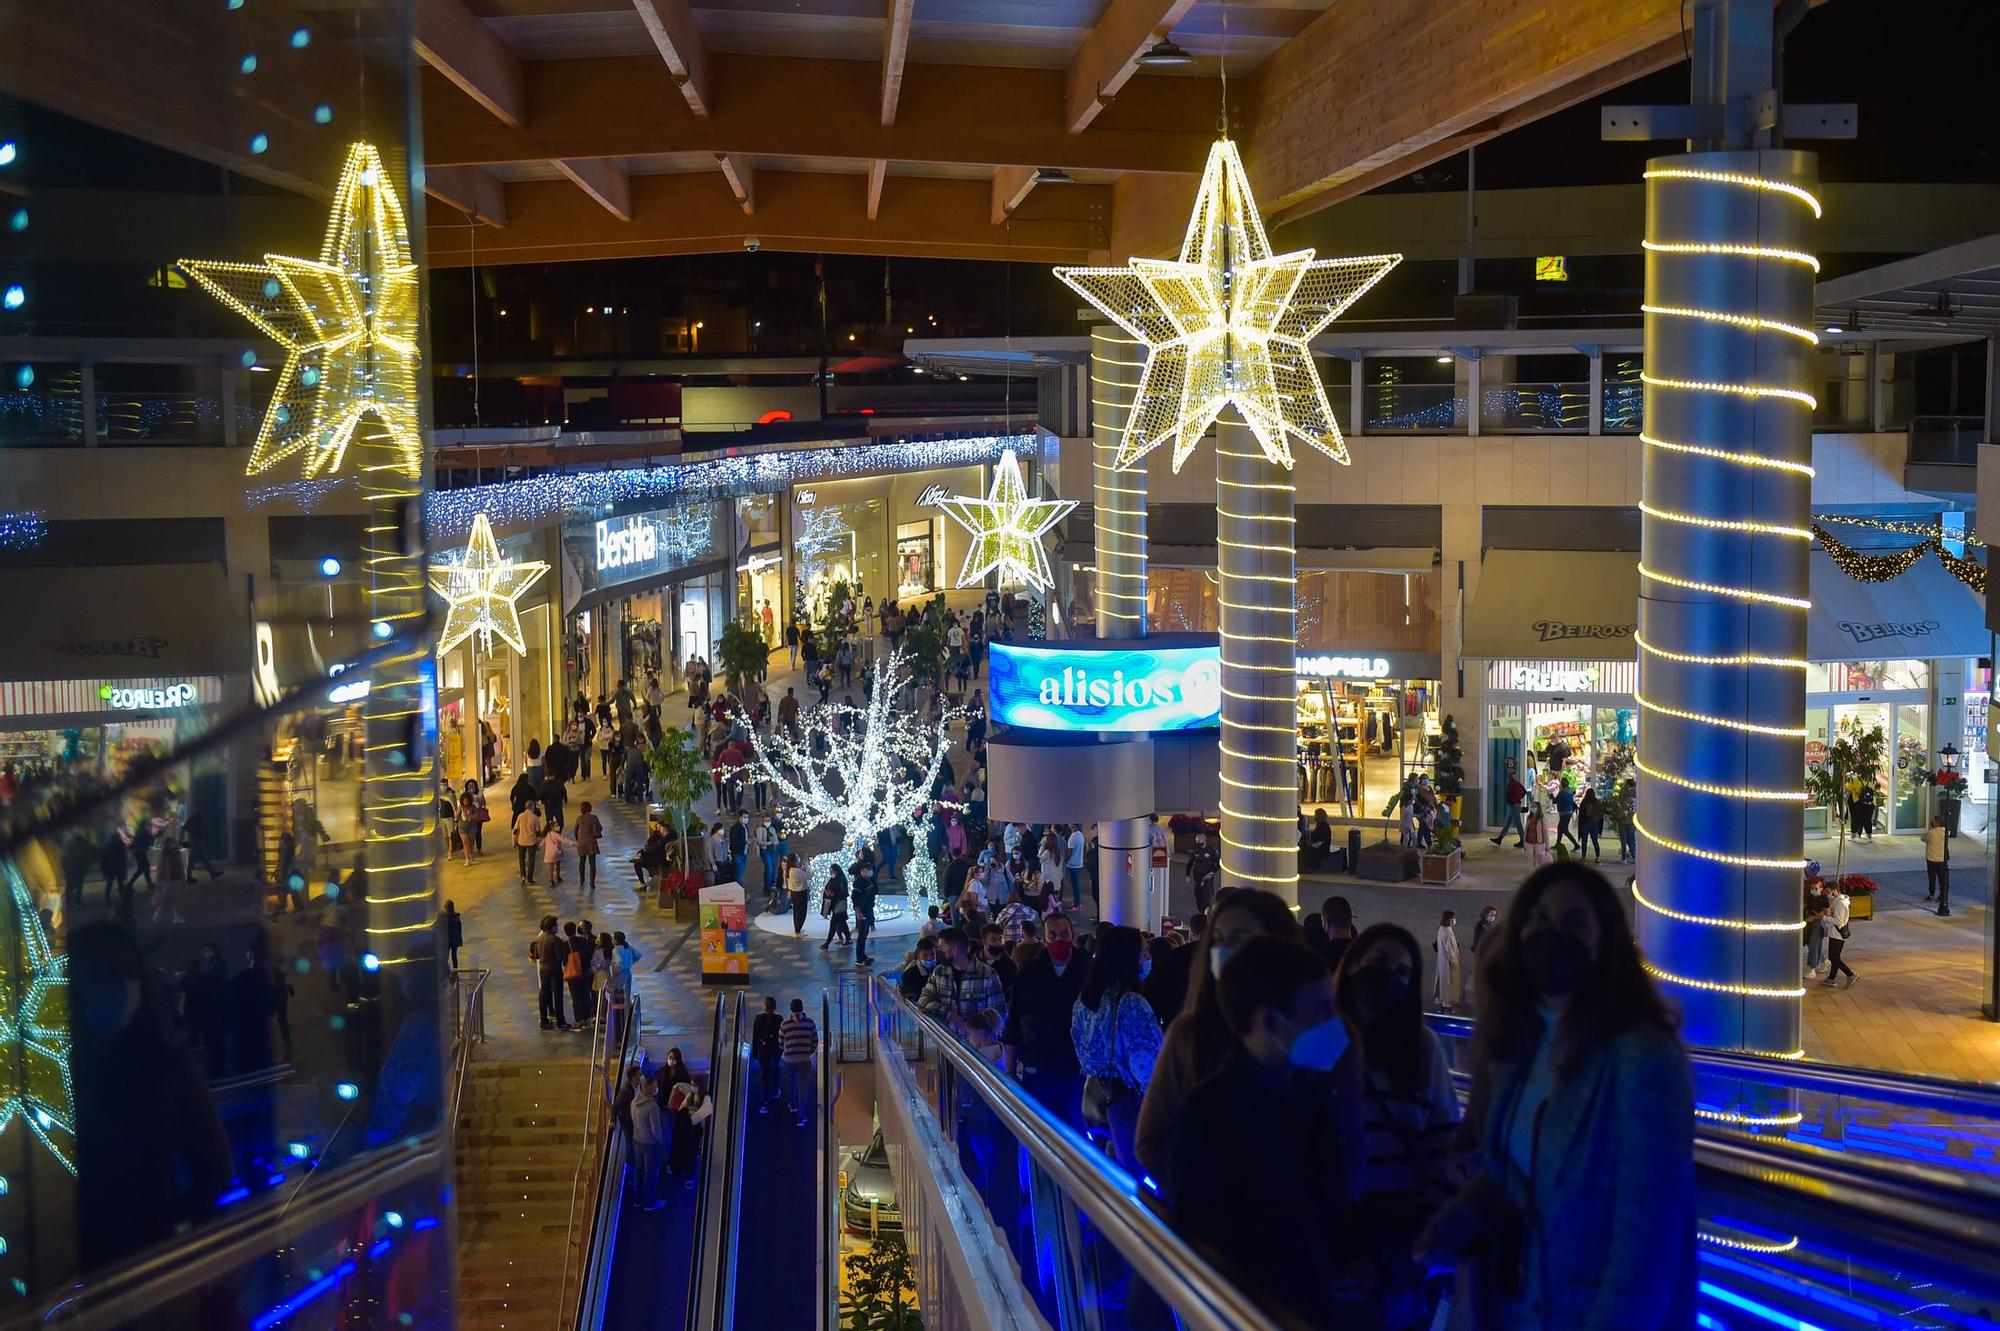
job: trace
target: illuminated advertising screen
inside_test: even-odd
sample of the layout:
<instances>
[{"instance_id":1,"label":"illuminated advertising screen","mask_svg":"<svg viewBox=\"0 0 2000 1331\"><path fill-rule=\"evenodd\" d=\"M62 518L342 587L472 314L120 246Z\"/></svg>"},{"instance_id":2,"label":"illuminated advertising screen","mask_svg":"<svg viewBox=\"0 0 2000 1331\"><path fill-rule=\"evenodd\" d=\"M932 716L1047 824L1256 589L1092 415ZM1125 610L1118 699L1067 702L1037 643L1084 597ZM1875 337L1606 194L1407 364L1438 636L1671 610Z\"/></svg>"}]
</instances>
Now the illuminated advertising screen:
<instances>
[{"instance_id":1,"label":"illuminated advertising screen","mask_svg":"<svg viewBox=\"0 0 2000 1331\"><path fill-rule=\"evenodd\" d=\"M990 646L989 702L993 718L1003 724L1043 730L1078 732L1161 732L1218 727L1221 694L1219 647L1211 643L1196 645L1162 645L1127 649L1081 648L1061 644L1013 645L995 643Z\"/></svg>"}]
</instances>

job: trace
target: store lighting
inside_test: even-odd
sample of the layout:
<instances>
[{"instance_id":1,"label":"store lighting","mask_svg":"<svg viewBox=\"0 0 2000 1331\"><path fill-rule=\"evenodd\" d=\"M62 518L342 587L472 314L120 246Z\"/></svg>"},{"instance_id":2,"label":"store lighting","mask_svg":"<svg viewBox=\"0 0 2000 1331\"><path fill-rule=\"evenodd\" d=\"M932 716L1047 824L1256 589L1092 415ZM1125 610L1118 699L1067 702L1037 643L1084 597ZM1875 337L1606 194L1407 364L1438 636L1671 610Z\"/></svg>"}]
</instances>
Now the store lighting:
<instances>
[{"instance_id":1,"label":"store lighting","mask_svg":"<svg viewBox=\"0 0 2000 1331\"><path fill-rule=\"evenodd\" d=\"M1136 259L1124 267L1056 268L1058 277L1147 348L1147 358L1116 465L1123 470L1171 437L1176 473L1224 410L1234 405L1272 463L1292 467L1291 435L1345 464L1346 448L1307 343L1399 263L1400 254L1317 260L1312 250L1273 254L1234 142L1224 138L1212 145L1178 260Z\"/></svg>"},{"instance_id":2,"label":"store lighting","mask_svg":"<svg viewBox=\"0 0 2000 1331\"><path fill-rule=\"evenodd\" d=\"M1136 58L1135 63L1142 67L1153 68L1185 67L1193 64L1193 57L1184 49L1167 37L1163 37Z\"/></svg>"},{"instance_id":3,"label":"store lighting","mask_svg":"<svg viewBox=\"0 0 2000 1331\"><path fill-rule=\"evenodd\" d=\"M1449 354L1441 354L1436 357L1436 362L1440 364L1452 364L1454 357Z\"/></svg>"},{"instance_id":4,"label":"store lighting","mask_svg":"<svg viewBox=\"0 0 2000 1331\"><path fill-rule=\"evenodd\" d=\"M419 279L402 206L375 147L359 142L349 147L319 257L313 261L268 253L260 264L184 259L178 265L206 290L279 343L288 353L245 471L254 476L293 453L303 453L306 478L337 473L359 425L371 415L383 427L400 473L421 474L423 453L418 411Z\"/></svg>"},{"instance_id":5,"label":"store lighting","mask_svg":"<svg viewBox=\"0 0 2000 1331\"><path fill-rule=\"evenodd\" d=\"M319 566L322 575L328 578L334 578L339 576L342 570L341 560L330 555L322 559Z\"/></svg>"}]
</instances>

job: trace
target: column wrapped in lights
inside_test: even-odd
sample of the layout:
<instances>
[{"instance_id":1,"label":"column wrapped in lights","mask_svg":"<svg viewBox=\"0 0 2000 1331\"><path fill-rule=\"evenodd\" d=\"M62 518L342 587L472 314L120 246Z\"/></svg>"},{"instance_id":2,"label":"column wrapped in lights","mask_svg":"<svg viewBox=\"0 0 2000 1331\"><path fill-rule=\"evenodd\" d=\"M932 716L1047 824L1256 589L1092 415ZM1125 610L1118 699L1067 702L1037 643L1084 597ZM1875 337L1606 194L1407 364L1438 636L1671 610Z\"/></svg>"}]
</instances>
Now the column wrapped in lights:
<instances>
[{"instance_id":1,"label":"column wrapped in lights","mask_svg":"<svg viewBox=\"0 0 2000 1331\"><path fill-rule=\"evenodd\" d=\"M1091 411L1094 471L1094 598L1097 606L1096 635L1106 640L1144 637L1147 630L1147 471L1140 465L1120 472L1116 465L1146 357L1145 346L1113 325L1093 328L1091 335Z\"/></svg>"},{"instance_id":2,"label":"column wrapped in lights","mask_svg":"<svg viewBox=\"0 0 2000 1331\"><path fill-rule=\"evenodd\" d=\"M1639 696L1637 929L1648 969L1683 1009L1690 1043L1781 1057L1799 1057L1806 621L1809 586L1813 309L1816 157L1809 153L1767 150L1695 153L1655 159L1647 169L1647 209Z\"/></svg>"}]
</instances>

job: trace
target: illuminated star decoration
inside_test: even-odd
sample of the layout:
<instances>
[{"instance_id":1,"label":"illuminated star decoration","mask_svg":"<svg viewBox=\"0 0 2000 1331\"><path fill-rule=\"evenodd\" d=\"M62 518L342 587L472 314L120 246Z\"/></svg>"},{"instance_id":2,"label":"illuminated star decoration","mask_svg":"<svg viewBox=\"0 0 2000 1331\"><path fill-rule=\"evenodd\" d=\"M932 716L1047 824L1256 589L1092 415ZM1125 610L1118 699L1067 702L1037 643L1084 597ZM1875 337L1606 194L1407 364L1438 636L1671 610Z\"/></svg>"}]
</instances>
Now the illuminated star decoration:
<instances>
[{"instance_id":1,"label":"illuminated star decoration","mask_svg":"<svg viewBox=\"0 0 2000 1331\"><path fill-rule=\"evenodd\" d=\"M287 352L245 472L252 476L301 451L305 478L336 474L358 425L371 412L386 431L408 475L420 474L423 461L418 408L419 282L403 208L374 146L359 142L349 148L320 255L316 260L266 254L263 264L181 259L179 266L202 287L279 343Z\"/></svg>"},{"instance_id":2,"label":"illuminated star decoration","mask_svg":"<svg viewBox=\"0 0 2000 1331\"><path fill-rule=\"evenodd\" d=\"M1027 495L1016 454L1009 452L1001 454L987 497L952 496L942 500L942 509L973 537L956 584L961 589L979 584L989 570L998 569L1001 583L1022 583L1038 591L1047 591L1054 579L1041 537L1076 506L1076 500L1034 500Z\"/></svg>"},{"instance_id":3,"label":"illuminated star decoration","mask_svg":"<svg viewBox=\"0 0 2000 1331\"><path fill-rule=\"evenodd\" d=\"M475 516L467 547L461 556L436 562L430 570L430 585L449 603L449 611L436 648L439 652L450 650L476 631L481 650L490 651L492 638L497 635L519 654L526 654L525 640L515 602L548 571L549 565L540 561L515 561L501 557L488 518L483 513Z\"/></svg>"},{"instance_id":4,"label":"illuminated star decoration","mask_svg":"<svg viewBox=\"0 0 2000 1331\"><path fill-rule=\"evenodd\" d=\"M1316 260L1311 249L1273 256L1235 145L1223 138L1212 147L1178 261L1135 258L1126 268L1056 268L1056 275L1147 348L1147 358L1115 466L1125 470L1170 437L1174 439L1173 468L1176 473L1226 406L1234 405L1272 462L1290 469L1294 461L1288 436L1295 436L1345 465L1348 453L1307 344L1403 258L1397 254Z\"/></svg>"},{"instance_id":5,"label":"illuminated star decoration","mask_svg":"<svg viewBox=\"0 0 2000 1331\"><path fill-rule=\"evenodd\" d=\"M54 952L28 885L12 860L4 863L8 915L5 943L0 943L0 1040L9 1052L0 1071L0 1133L18 1117L69 1173L75 1175L74 1099L69 1067L71 1047L67 957Z\"/></svg>"}]
</instances>

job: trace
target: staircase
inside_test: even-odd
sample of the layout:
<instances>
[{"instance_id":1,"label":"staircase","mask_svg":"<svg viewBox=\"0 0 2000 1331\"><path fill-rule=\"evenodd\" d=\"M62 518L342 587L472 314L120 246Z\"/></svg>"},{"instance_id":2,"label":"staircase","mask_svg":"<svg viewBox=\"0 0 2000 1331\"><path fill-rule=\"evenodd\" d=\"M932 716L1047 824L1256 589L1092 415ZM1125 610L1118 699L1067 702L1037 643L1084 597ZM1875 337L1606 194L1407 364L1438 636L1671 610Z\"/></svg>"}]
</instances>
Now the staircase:
<instances>
[{"instance_id":1,"label":"staircase","mask_svg":"<svg viewBox=\"0 0 2000 1331\"><path fill-rule=\"evenodd\" d=\"M587 1058L533 1063L471 1062L456 1125L456 1189L458 1226L456 1327L471 1331L562 1331L574 1322L576 1289L573 1275L565 1290L565 1272L575 1260L570 1231L572 1190L586 1142ZM587 1221L592 1198L577 1203L578 1232Z\"/></svg>"}]
</instances>

